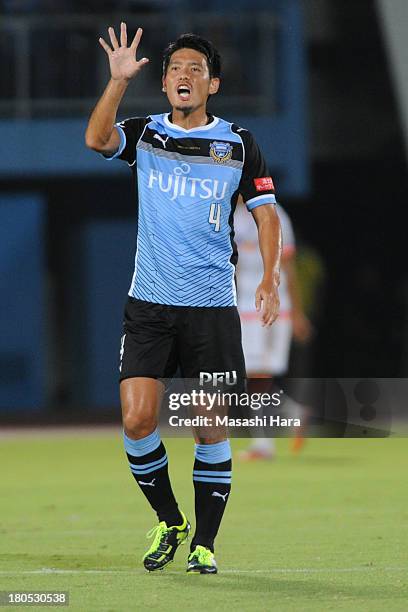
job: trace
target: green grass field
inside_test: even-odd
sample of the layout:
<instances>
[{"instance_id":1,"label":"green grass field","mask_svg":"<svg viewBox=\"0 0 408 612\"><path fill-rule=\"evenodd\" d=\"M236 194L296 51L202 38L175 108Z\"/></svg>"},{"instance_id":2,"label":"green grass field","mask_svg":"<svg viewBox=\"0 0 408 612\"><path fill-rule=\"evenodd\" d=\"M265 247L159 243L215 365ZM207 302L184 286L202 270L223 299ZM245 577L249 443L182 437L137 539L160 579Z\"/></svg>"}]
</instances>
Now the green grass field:
<instances>
[{"instance_id":1,"label":"green grass field","mask_svg":"<svg viewBox=\"0 0 408 612\"><path fill-rule=\"evenodd\" d=\"M274 463L234 465L233 490L217 543L216 556L220 572L217 576L192 576L185 573L187 547L180 547L174 563L158 574L147 574L140 564L142 555L148 544L144 534L156 521L126 467L119 432L81 433L8 436L0 440L0 590L69 590L71 610L124 612L152 609L166 612L180 610L245 610L310 611L328 610L379 611L408 610L408 464L406 439L358 440L309 440L301 456L290 456L288 440L278 440L278 458ZM173 485L181 506L193 520L192 440L167 440ZM233 450L244 447L246 441L234 440Z\"/></svg>"}]
</instances>

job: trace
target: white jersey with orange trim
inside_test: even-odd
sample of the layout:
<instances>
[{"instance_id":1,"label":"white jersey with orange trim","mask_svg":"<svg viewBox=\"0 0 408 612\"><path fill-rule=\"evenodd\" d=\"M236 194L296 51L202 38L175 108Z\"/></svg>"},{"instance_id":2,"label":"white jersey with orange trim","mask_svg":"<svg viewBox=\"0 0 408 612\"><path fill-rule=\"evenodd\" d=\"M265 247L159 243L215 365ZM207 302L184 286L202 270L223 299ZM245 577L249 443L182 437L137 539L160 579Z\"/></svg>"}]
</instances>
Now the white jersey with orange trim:
<instances>
[{"instance_id":1,"label":"white jersey with orange trim","mask_svg":"<svg viewBox=\"0 0 408 612\"><path fill-rule=\"evenodd\" d=\"M272 326L267 328L261 326L260 317L255 308L255 293L263 275L263 264L259 249L257 228L254 220L243 205L236 209L235 218L236 241L238 246L239 256L237 271L238 275L238 306L241 319L242 333L242 341L248 375L264 374L277 376L285 374L288 368L289 357L292 333L292 324L290 316L291 302L287 284L287 278L285 272L281 269L281 279L279 288L280 304L280 311L279 316ZM282 229L283 254L288 254L295 251L295 243L292 225L288 216L281 206L277 205L277 209Z\"/></svg>"},{"instance_id":2,"label":"white jersey with orange trim","mask_svg":"<svg viewBox=\"0 0 408 612\"><path fill-rule=\"evenodd\" d=\"M256 290L261 280L263 272L263 264L259 248L257 227L253 218L243 205L239 205L236 210L234 218L235 238L238 248L239 257L237 269L238 306L241 313L252 313L255 318L257 316L254 304ZM295 239L292 224L287 214L280 205L276 203L276 208L282 228L282 255L295 252ZM285 272L281 269L279 290L280 304L280 317L290 317L291 303Z\"/></svg>"}]
</instances>

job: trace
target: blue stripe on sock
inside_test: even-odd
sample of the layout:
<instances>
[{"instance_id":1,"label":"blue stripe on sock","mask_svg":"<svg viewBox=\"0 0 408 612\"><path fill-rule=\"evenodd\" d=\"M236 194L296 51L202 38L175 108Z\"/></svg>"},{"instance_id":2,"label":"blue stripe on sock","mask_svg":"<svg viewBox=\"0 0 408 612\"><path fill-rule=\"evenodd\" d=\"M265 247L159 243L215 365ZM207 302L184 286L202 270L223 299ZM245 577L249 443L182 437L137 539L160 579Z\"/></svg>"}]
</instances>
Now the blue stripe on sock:
<instances>
[{"instance_id":1,"label":"blue stripe on sock","mask_svg":"<svg viewBox=\"0 0 408 612\"><path fill-rule=\"evenodd\" d=\"M231 484L231 478L219 478L201 477L193 476L193 481L203 482L212 483L216 483Z\"/></svg>"},{"instance_id":2,"label":"blue stripe on sock","mask_svg":"<svg viewBox=\"0 0 408 612\"><path fill-rule=\"evenodd\" d=\"M231 477L231 471L221 471L193 470L193 476L213 476L218 478L219 477Z\"/></svg>"},{"instance_id":3,"label":"blue stripe on sock","mask_svg":"<svg viewBox=\"0 0 408 612\"><path fill-rule=\"evenodd\" d=\"M152 462L141 464L135 464L129 463L129 465L131 469L142 470L148 469L148 468L156 466L161 463L165 460L167 460L167 454L164 454L161 458Z\"/></svg>"},{"instance_id":4,"label":"blue stripe on sock","mask_svg":"<svg viewBox=\"0 0 408 612\"><path fill-rule=\"evenodd\" d=\"M124 443L125 449L127 453L133 456L138 457L145 455L157 449L161 442L160 436L156 427L152 433L145 437L139 440L134 440L130 438L124 433Z\"/></svg>"},{"instance_id":5,"label":"blue stripe on sock","mask_svg":"<svg viewBox=\"0 0 408 612\"><path fill-rule=\"evenodd\" d=\"M195 444L195 456L198 460L203 462L212 464L219 463L227 461L231 459L231 450L229 440L227 440L214 444Z\"/></svg>"},{"instance_id":6,"label":"blue stripe on sock","mask_svg":"<svg viewBox=\"0 0 408 612\"><path fill-rule=\"evenodd\" d=\"M167 456L165 456L158 461L148 464L141 466L137 466L133 464L129 464L131 469L132 473L142 475L150 473L163 467L167 465L168 461Z\"/></svg>"}]
</instances>

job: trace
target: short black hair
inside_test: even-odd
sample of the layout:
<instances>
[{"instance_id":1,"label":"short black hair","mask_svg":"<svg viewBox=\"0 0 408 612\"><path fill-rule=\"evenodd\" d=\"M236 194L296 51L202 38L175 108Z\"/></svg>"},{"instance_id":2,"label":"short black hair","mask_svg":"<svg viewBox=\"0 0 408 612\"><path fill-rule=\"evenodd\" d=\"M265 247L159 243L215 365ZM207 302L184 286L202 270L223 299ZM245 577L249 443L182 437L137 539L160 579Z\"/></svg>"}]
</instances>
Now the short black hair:
<instances>
[{"instance_id":1,"label":"short black hair","mask_svg":"<svg viewBox=\"0 0 408 612\"><path fill-rule=\"evenodd\" d=\"M206 57L210 75L210 78L219 78L221 74L221 58L219 53L212 42L198 35L191 33L185 33L180 36L174 41L169 44L164 51L163 56L163 75L166 74L172 54L176 51L183 48L188 48L193 49L201 53Z\"/></svg>"}]
</instances>

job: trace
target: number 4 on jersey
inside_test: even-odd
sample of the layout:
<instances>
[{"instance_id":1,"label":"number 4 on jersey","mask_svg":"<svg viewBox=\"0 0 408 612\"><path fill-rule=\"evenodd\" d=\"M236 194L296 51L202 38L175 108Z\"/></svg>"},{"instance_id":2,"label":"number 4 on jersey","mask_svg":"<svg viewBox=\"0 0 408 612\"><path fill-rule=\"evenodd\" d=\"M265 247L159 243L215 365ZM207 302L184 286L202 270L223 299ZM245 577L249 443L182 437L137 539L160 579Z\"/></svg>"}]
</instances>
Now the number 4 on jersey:
<instances>
[{"instance_id":1,"label":"number 4 on jersey","mask_svg":"<svg viewBox=\"0 0 408 612\"><path fill-rule=\"evenodd\" d=\"M221 204L212 203L210 207L210 210L208 222L215 225L214 230L216 232L220 231L221 209Z\"/></svg>"}]
</instances>

